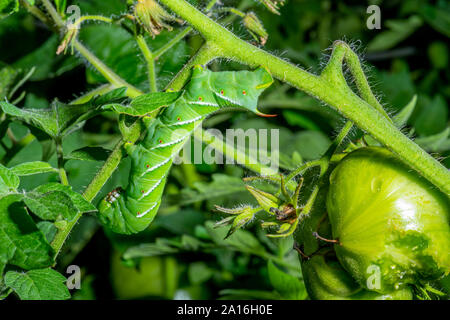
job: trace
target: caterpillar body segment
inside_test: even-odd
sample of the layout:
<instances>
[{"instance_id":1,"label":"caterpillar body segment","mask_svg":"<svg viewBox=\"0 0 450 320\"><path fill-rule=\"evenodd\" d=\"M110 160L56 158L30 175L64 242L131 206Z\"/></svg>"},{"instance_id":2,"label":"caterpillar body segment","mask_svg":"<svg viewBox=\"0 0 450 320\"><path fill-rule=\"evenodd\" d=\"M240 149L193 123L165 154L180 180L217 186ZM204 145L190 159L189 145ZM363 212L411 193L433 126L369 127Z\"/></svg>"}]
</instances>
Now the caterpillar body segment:
<instances>
[{"instance_id":1,"label":"caterpillar body segment","mask_svg":"<svg viewBox=\"0 0 450 320\"><path fill-rule=\"evenodd\" d=\"M148 128L145 137L137 144L126 144L124 148L131 159L131 167L128 186L125 190L117 189L111 192L99 205L99 216L102 223L117 233L130 234L139 232L147 228L154 218L159 208L166 181L174 158L179 152L195 130L207 116L224 107L242 107L257 114L262 115L257 108L258 97L273 81L269 72L263 68L252 71L222 72L213 72L201 66L196 66L182 96L174 103L164 109L156 119L143 119Z\"/></svg>"}]
</instances>

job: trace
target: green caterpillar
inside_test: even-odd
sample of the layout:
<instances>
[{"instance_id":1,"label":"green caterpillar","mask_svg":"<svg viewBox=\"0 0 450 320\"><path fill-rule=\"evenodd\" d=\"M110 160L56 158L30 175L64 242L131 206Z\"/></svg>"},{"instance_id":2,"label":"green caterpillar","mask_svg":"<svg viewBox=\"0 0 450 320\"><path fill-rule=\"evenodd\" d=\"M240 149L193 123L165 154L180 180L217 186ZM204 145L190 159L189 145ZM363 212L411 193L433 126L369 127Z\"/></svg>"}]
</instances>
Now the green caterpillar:
<instances>
[{"instance_id":1,"label":"green caterpillar","mask_svg":"<svg viewBox=\"0 0 450 320\"><path fill-rule=\"evenodd\" d=\"M206 117L220 108L228 106L236 106L244 108L262 116L268 116L259 112L257 108L258 97L264 90L272 84L273 80L269 72L264 67L253 71L221 72L213 72L200 66L196 66L182 97L162 111L158 117L149 121L147 132L144 139L138 144L126 144L125 149L131 159L131 169L128 186L125 190L117 189L108 194L106 198L102 200L99 206L100 219L102 223L117 233L130 234L139 232L147 228L154 218L159 208L164 188L173 159L178 153L194 131Z\"/></svg>"}]
</instances>

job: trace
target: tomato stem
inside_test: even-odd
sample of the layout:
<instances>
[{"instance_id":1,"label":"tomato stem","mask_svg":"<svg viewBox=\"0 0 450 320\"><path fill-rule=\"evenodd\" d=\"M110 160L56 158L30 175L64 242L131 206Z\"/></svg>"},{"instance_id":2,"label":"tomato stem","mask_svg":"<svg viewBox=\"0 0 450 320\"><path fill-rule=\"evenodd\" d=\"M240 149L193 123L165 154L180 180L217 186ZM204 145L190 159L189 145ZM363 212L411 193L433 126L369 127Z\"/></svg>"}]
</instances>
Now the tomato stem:
<instances>
[{"instance_id":1,"label":"tomato stem","mask_svg":"<svg viewBox=\"0 0 450 320\"><path fill-rule=\"evenodd\" d=\"M177 14L203 35L207 42L219 48L223 58L236 60L252 67L262 66L267 67L274 77L286 82L333 107L396 154L403 161L447 194L450 194L450 172L435 159L407 137L394 125L376 100L365 80L360 76L364 74L359 71L359 60L355 54L349 54L350 48L341 41L335 42L335 56L340 58L330 61L336 71L340 60L347 57L347 62L354 74L358 88L360 89L362 98L357 95L350 89L342 75L342 62L341 66L341 72L327 72L325 67L325 73L320 76L314 75L291 64L240 39L224 27L215 22L184 0L161 0L162 3ZM328 70L334 69L331 66Z\"/></svg>"}]
</instances>

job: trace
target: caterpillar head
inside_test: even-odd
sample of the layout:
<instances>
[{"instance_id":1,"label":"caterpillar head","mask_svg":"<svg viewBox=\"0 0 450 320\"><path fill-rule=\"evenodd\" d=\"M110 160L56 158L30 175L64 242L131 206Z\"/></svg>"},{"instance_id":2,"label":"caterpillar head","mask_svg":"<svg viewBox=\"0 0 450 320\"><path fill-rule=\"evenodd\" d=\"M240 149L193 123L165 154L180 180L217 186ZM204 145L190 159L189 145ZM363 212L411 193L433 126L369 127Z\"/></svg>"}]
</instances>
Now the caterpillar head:
<instances>
[{"instance_id":1,"label":"caterpillar head","mask_svg":"<svg viewBox=\"0 0 450 320\"><path fill-rule=\"evenodd\" d=\"M253 71L235 71L213 72L201 66L194 67L191 84L187 91L190 101L198 101L203 104L218 105L222 107L228 106L241 107L253 112L261 116L272 116L261 113L257 108L258 98L263 91L273 83L273 78L266 68L261 67Z\"/></svg>"}]
</instances>

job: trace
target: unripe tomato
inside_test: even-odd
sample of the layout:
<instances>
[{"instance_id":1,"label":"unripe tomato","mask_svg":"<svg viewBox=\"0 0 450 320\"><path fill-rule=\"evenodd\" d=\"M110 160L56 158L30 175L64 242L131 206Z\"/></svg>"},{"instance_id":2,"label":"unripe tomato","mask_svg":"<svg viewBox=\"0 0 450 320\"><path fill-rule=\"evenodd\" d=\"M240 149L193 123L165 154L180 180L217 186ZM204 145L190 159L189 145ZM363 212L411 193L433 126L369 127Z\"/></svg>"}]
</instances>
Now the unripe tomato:
<instances>
[{"instance_id":1,"label":"unripe tomato","mask_svg":"<svg viewBox=\"0 0 450 320\"><path fill-rule=\"evenodd\" d=\"M450 272L450 253L449 198L406 166L387 150L379 147L370 147L356 150L345 157L332 172L327 200L327 209L332 228L333 238L340 242L334 245L337 257L341 264L362 287L382 293L390 292L420 280L435 279Z\"/></svg>"},{"instance_id":2,"label":"unripe tomato","mask_svg":"<svg viewBox=\"0 0 450 320\"><path fill-rule=\"evenodd\" d=\"M329 248L324 248L302 263L302 270L306 287L310 298L316 300L411 300L413 296L410 288L405 288L387 293L380 293L363 289L356 282L340 264L336 258L333 250Z\"/></svg>"}]
</instances>

